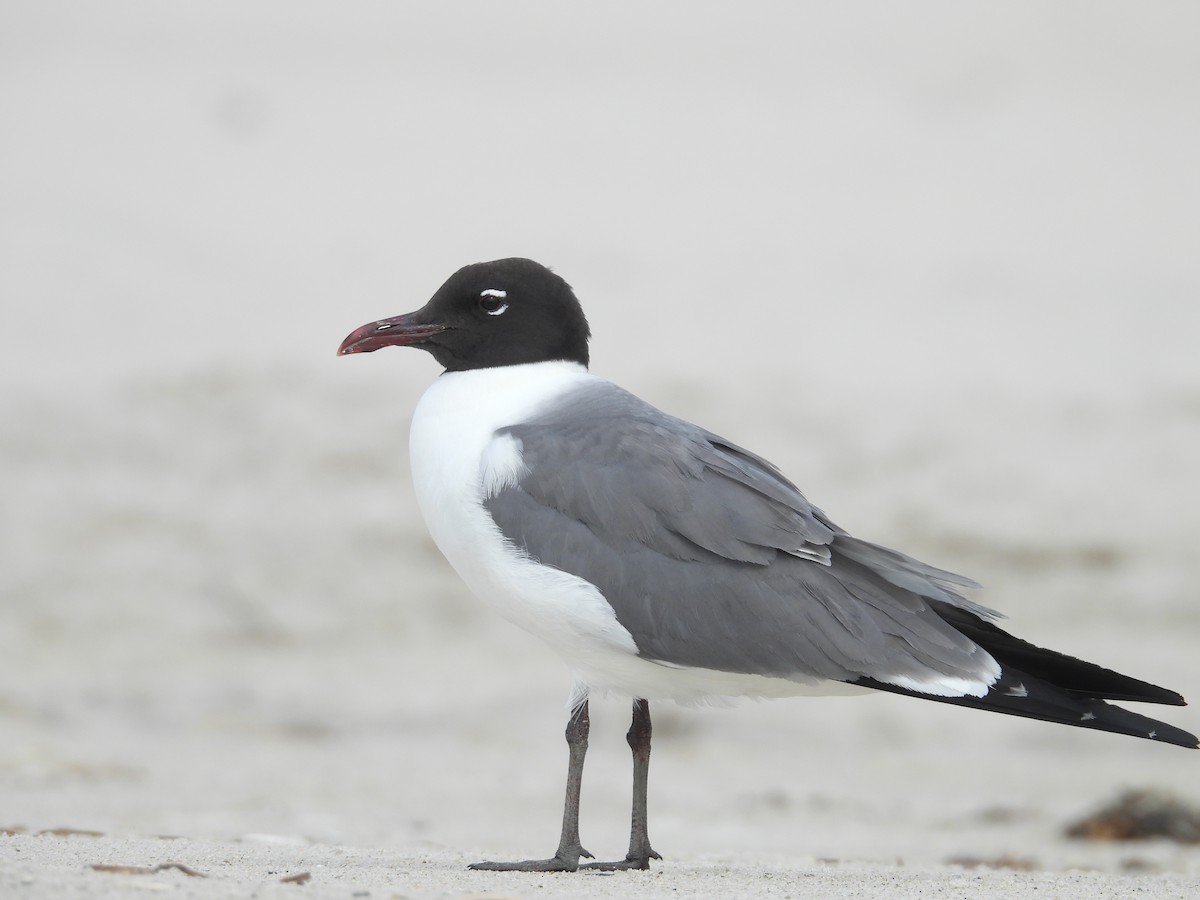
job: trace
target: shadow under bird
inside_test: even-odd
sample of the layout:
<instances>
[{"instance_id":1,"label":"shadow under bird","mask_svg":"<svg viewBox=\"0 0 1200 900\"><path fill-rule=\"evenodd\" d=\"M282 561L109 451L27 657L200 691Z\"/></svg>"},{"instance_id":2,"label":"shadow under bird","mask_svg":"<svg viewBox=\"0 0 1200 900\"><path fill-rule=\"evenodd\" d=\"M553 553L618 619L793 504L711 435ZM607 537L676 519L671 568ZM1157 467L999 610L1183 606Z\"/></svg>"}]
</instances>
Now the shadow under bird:
<instances>
[{"instance_id":1,"label":"shadow under bird","mask_svg":"<svg viewBox=\"0 0 1200 900\"><path fill-rule=\"evenodd\" d=\"M475 869L543 871L644 868L657 856L648 838L646 799L651 727L648 700L691 701L720 697L779 697L871 689L1196 748L1198 738L1183 730L1109 704L1109 700L1185 705L1177 693L1021 640L993 624L999 614L962 596L975 582L848 534L816 507L771 463L709 431L661 411L588 370L588 324L572 289L560 276L530 260L515 257L460 268L419 311L367 324L344 339L339 355L369 352L391 345L425 349L446 370L420 398L411 426L411 465L419 506L435 542L472 591L506 618L541 638L562 655L576 678L566 732L570 760L559 848L550 859L476 863ZM580 785L588 735L588 691L605 690L632 697L633 806L630 846L623 860L587 863L578 831Z\"/></svg>"}]
</instances>

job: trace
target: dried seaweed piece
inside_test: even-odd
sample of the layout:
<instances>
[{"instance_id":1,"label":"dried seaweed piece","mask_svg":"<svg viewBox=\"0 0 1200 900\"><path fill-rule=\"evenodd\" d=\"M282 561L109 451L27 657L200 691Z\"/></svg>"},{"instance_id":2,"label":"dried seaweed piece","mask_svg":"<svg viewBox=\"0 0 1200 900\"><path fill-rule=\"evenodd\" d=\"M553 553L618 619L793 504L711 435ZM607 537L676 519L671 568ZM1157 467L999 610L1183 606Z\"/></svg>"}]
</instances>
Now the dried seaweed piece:
<instances>
[{"instance_id":1,"label":"dried seaweed piece","mask_svg":"<svg viewBox=\"0 0 1200 900\"><path fill-rule=\"evenodd\" d=\"M1128 841L1164 838L1186 844L1200 843L1200 810L1163 791L1131 790L1123 793L1113 802L1094 813L1067 826L1064 832L1068 837L1097 841Z\"/></svg>"},{"instance_id":2,"label":"dried seaweed piece","mask_svg":"<svg viewBox=\"0 0 1200 900\"><path fill-rule=\"evenodd\" d=\"M283 877L280 879L281 883L306 884L311 878L311 874L306 871Z\"/></svg>"},{"instance_id":3,"label":"dried seaweed piece","mask_svg":"<svg viewBox=\"0 0 1200 900\"><path fill-rule=\"evenodd\" d=\"M1026 857L1019 857L1005 854L991 859L964 855L952 857L946 860L946 864L959 866L970 869L982 867L992 869L1006 869L1018 871L1032 871L1037 868L1036 861Z\"/></svg>"},{"instance_id":4,"label":"dried seaweed piece","mask_svg":"<svg viewBox=\"0 0 1200 900\"><path fill-rule=\"evenodd\" d=\"M151 867L105 864L91 864L91 868L96 871L115 874L138 875L149 875L172 869L177 870L190 877L206 878L205 874L183 864L168 862Z\"/></svg>"},{"instance_id":5,"label":"dried seaweed piece","mask_svg":"<svg viewBox=\"0 0 1200 900\"><path fill-rule=\"evenodd\" d=\"M196 877L203 878L208 877L204 874L183 864L170 862L159 865L155 867L155 871L161 871L169 869L174 869L190 877Z\"/></svg>"},{"instance_id":6,"label":"dried seaweed piece","mask_svg":"<svg viewBox=\"0 0 1200 900\"><path fill-rule=\"evenodd\" d=\"M53 836L74 836L101 837L105 835L102 831L64 827L57 827L59 828L44 829L36 833L40 836L50 835Z\"/></svg>"}]
</instances>

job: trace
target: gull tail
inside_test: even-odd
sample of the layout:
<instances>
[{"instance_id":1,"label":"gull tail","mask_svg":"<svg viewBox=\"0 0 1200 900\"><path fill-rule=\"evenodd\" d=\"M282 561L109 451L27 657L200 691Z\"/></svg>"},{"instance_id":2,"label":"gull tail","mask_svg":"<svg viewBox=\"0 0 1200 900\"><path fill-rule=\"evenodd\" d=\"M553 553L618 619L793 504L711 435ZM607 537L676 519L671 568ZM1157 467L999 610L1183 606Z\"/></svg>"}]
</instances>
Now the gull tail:
<instances>
[{"instance_id":1,"label":"gull tail","mask_svg":"<svg viewBox=\"0 0 1200 900\"><path fill-rule=\"evenodd\" d=\"M1189 748L1200 748L1200 739L1184 730L1110 704L1105 699L1186 706L1181 694L1060 653L1035 646L962 609L936 604L937 614L992 655L1001 666L1001 676L985 696L936 696L866 678L854 682L875 689L985 710L1155 740Z\"/></svg>"}]
</instances>

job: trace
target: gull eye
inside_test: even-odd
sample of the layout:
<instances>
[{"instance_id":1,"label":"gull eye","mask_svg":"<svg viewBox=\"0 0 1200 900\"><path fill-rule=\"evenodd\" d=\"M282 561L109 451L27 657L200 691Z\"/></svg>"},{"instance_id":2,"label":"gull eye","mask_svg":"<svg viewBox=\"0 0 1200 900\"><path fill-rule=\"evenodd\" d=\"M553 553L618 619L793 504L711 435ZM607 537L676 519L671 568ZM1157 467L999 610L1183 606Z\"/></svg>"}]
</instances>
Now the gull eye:
<instances>
[{"instance_id":1,"label":"gull eye","mask_svg":"<svg viewBox=\"0 0 1200 900\"><path fill-rule=\"evenodd\" d=\"M508 309L508 304L506 299L507 295L505 291L494 289L489 289L481 292L478 303L480 308L489 315L494 316L498 316L504 313Z\"/></svg>"}]
</instances>

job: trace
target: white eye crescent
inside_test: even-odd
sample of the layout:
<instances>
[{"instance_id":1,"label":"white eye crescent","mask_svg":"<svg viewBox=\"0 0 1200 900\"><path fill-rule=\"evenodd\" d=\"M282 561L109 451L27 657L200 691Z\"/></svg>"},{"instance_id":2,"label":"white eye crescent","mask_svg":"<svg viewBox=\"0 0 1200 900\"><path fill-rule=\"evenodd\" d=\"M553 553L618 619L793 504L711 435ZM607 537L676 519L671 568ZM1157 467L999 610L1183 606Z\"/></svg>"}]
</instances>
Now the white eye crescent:
<instances>
[{"instance_id":1,"label":"white eye crescent","mask_svg":"<svg viewBox=\"0 0 1200 900\"><path fill-rule=\"evenodd\" d=\"M505 291L496 289L488 289L480 292L479 306L486 314L494 316L498 316L504 313L508 309L508 304L506 300L507 294Z\"/></svg>"}]
</instances>

